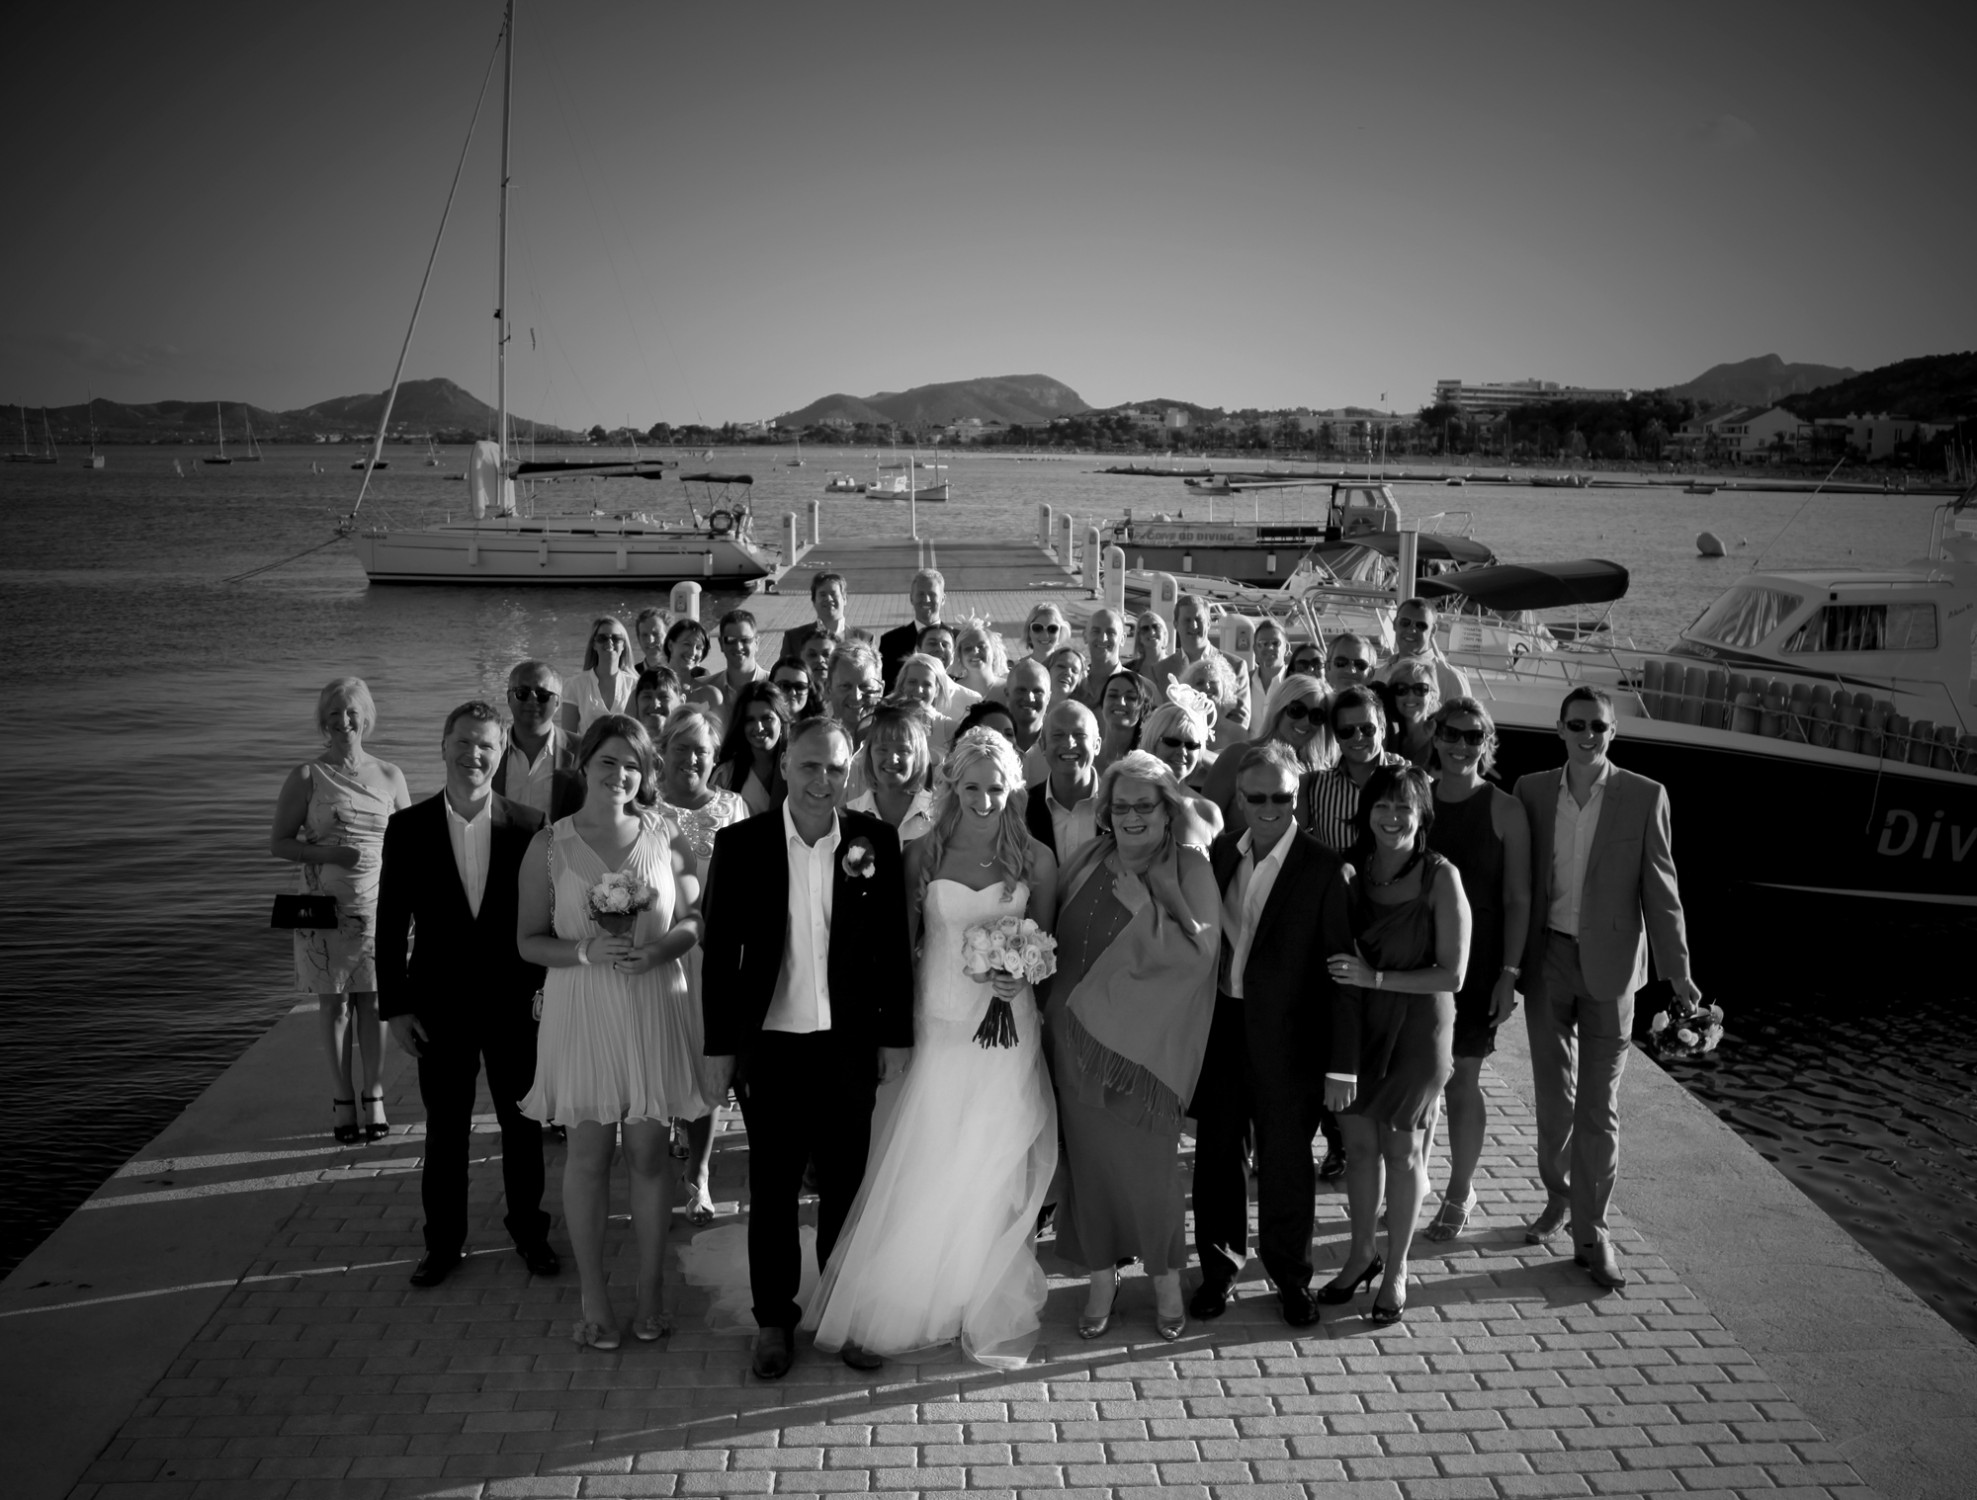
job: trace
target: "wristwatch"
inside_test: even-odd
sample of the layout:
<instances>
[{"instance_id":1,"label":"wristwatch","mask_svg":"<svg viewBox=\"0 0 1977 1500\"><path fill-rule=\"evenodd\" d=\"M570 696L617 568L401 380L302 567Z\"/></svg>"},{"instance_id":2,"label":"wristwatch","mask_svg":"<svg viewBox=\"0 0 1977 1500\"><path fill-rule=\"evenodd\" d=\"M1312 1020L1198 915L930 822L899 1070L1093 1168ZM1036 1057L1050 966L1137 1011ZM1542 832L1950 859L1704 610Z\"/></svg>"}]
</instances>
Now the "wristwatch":
<instances>
[{"instance_id":1,"label":"wristwatch","mask_svg":"<svg viewBox=\"0 0 1977 1500\"><path fill-rule=\"evenodd\" d=\"M1507 964L1503 966L1503 972L1508 974L1514 978L1521 977L1521 968L1518 966Z\"/></svg>"}]
</instances>

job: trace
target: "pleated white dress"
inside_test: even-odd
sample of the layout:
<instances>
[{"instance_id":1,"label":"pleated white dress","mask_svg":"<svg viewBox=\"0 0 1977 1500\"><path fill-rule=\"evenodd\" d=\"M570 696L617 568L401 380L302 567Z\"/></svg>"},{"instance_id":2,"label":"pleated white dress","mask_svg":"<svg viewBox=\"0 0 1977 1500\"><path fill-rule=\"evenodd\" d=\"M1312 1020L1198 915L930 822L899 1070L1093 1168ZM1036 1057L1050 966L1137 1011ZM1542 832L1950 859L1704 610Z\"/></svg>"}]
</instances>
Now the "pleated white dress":
<instances>
[{"instance_id":1,"label":"pleated white dress","mask_svg":"<svg viewBox=\"0 0 1977 1500\"><path fill-rule=\"evenodd\" d=\"M698 1118L710 1112L700 1087L698 1026L692 1014L685 964L677 959L637 975L627 975L606 964L554 967L547 970L534 1085L520 1107L531 1119L562 1124ZM586 893L609 869L566 818L553 824L549 857L555 935L581 941L602 932L587 910ZM623 866L658 893L653 907L640 914L632 935L636 943L650 942L670 928L677 900L669 856L670 828L662 819L651 817Z\"/></svg>"}]
</instances>

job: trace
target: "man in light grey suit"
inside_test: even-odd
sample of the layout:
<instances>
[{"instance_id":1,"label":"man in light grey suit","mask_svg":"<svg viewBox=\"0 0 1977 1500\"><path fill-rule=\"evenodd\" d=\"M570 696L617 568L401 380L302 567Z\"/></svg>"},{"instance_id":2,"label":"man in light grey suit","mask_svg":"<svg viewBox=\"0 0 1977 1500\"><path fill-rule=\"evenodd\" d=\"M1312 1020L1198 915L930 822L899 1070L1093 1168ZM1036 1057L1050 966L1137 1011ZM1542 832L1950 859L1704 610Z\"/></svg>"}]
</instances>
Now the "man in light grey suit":
<instances>
[{"instance_id":1,"label":"man in light grey suit","mask_svg":"<svg viewBox=\"0 0 1977 1500\"><path fill-rule=\"evenodd\" d=\"M1607 1216L1619 1160L1617 1094L1630 1043L1636 990L1648 979L1648 953L1679 995L1697 1002L1671 845L1669 802L1660 783L1613 766L1606 754L1619 729L1611 698L1600 688L1580 685L1563 700L1558 731L1568 756L1562 772L1534 772L1519 779L1515 791L1531 822L1534 910L1521 973L1536 1095L1539 1170L1550 1200L1525 1235L1530 1244L1550 1240L1569 1214L1576 1259L1602 1287L1619 1288L1627 1283L1609 1238Z\"/></svg>"}]
</instances>

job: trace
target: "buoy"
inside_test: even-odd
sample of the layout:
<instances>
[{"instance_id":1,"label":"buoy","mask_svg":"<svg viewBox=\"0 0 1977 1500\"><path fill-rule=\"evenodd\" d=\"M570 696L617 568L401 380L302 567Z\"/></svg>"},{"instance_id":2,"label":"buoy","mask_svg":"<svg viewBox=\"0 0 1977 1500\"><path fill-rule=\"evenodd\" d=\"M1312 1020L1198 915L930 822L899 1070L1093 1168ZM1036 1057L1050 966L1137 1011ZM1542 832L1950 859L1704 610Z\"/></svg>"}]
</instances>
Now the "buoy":
<instances>
[{"instance_id":1,"label":"buoy","mask_svg":"<svg viewBox=\"0 0 1977 1500\"><path fill-rule=\"evenodd\" d=\"M1706 558L1720 558L1726 554L1722 541L1713 533L1706 530L1697 534L1696 543L1699 555Z\"/></svg>"}]
</instances>

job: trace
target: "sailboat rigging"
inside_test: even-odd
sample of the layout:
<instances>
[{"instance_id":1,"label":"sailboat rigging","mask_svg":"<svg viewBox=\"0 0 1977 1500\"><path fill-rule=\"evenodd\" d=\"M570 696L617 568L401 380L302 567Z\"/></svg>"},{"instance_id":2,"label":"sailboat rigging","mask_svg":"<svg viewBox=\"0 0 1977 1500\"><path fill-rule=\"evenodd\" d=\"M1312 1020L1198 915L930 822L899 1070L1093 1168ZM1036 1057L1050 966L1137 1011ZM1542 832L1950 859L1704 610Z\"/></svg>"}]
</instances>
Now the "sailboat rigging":
<instances>
[{"instance_id":1,"label":"sailboat rigging","mask_svg":"<svg viewBox=\"0 0 1977 1500\"><path fill-rule=\"evenodd\" d=\"M215 402L216 414L217 452L205 457L203 461L208 464L219 465L230 465L235 461L225 452L224 426L220 403Z\"/></svg>"}]
</instances>

